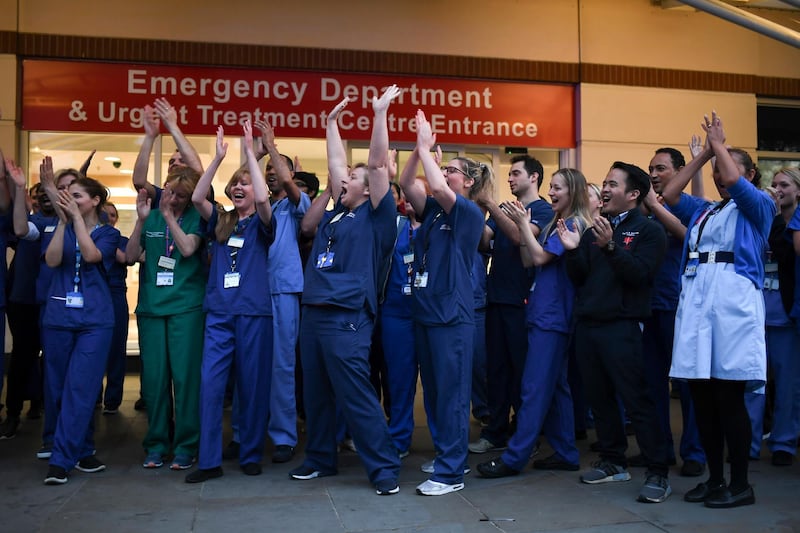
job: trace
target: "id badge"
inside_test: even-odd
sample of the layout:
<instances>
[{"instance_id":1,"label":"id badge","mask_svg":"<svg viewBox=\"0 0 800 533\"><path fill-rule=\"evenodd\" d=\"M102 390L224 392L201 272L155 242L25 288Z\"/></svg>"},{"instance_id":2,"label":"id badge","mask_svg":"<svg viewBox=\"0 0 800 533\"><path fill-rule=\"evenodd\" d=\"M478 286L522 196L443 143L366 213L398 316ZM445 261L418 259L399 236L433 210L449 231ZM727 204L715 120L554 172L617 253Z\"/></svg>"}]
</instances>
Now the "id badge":
<instances>
[{"instance_id":1,"label":"id badge","mask_svg":"<svg viewBox=\"0 0 800 533\"><path fill-rule=\"evenodd\" d=\"M334 252L324 252L318 255L316 267L320 269L331 267L333 264L334 256Z\"/></svg>"},{"instance_id":2,"label":"id badge","mask_svg":"<svg viewBox=\"0 0 800 533\"><path fill-rule=\"evenodd\" d=\"M84 306L84 298L81 292L68 292L66 295L66 308L82 309Z\"/></svg>"},{"instance_id":3,"label":"id badge","mask_svg":"<svg viewBox=\"0 0 800 533\"><path fill-rule=\"evenodd\" d=\"M699 259L695 258L691 258L687 263L684 273L685 277L692 277L696 276L697 270L699 263Z\"/></svg>"},{"instance_id":4,"label":"id badge","mask_svg":"<svg viewBox=\"0 0 800 533\"><path fill-rule=\"evenodd\" d=\"M240 284L240 272L226 272L224 276L224 282L223 286L225 289L234 288L238 288Z\"/></svg>"},{"instance_id":5,"label":"id badge","mask_svg":"<svg viewBox=\"0 0 800 533\"><path fill-rule=\"evenodd\" d=\"M423 288L427 287L428 281L428 272L424 272L422 273L417 273L414 280L414 288Z\"/></svg>"},{"instance_id":6,"label":"id badge","mask_svg":"<svg viewBox=\"0 0 800 533\"><path fill-rule=\"evenodd\" d=\"M244 242L244 238L240 236L232 236L228 239L227 246L232 247L240 249L243 247Z\"/></svg>"},{"instance_id":7,"label":"id badge","mask_svg":"<svg viewBox=\"0 0 800 533\"><path fill-rule=\"evenodd\" d=\"M156 282L156 286L172 286L174 282L174 272L157 272Z\"/></svg>"},{"instance_id":8,"label":"id badge","mask_svg":"<svg viewBox=\"0 0 800 533\"><path fill-rule=\"evenodd\" d=\"M405 296L410 296L412 293L411 285L409 284L404 284L402 288L402 294Z\"/></svg>"},{"instance_id":9,"label":"id badge","mask_svg":"<svg viewBox=\"0 0 800 533\"><path fill-rule=\"evenodd\" d=\"M778 272L778 266L777 262L769 261L765 263L765 272L767 273L771 273Z\"/></svg>"},{"instance_id":10,"label":"id badge","mask_svg":"<svg viewBox=\"0 0 800 533\"><path fill-rule=\"evenodd\" d=\"M49 225L44 228L44 232L47 233L52 233L55 231L56 227L55 225Z\"/></svg>"},{"instance_id":11,"label":"id badge","mask_svg":"<svg viewBox=\"0 0 800 533\"><path fill-rule=\"evenodd\" d=\"M408 253L403 255L403 262L406 266L414 261L414 253Z\"/></svg>"},{"instance_id":12,"label":"id badge","mask_svg":"<svg viewBox=\"0 0 800 533\"><path fill-rule=\"evenodd\" d=\"M176 263L176 259L172 258L163 255L159 257L157 265L158 267L163 268L170 270L174 270Z\"/></svg>"}]
</instances>

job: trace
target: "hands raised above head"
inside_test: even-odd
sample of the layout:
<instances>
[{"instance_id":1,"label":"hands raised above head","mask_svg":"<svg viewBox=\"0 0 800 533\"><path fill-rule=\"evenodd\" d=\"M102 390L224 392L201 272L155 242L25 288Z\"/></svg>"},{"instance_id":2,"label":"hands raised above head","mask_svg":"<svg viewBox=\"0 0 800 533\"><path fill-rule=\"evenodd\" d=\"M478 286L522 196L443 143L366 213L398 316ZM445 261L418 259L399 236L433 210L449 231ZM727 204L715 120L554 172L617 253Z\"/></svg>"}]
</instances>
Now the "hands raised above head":
<instances>
[{"instance_id":1,"label":"hands raised above head","mask_svg":"<svg viewBox=\"0 0 800 533\"><path fill-rule=\"evenodd\" d=\"M380 112L385 112L388 108L392 100L401 94L402 90L394 84L389 86L380 97L373 97L372 102L373 110L376 114Z\"/></svg>"},{"instance_id":2,"label":"hands raised above head","mask_svg":"<svg viewBox=\"0 0 800 533\"><path fill-rule=\"evenodd\" d=\"M4 158L4 165L9 177L14 183L17 187L24 188L26 187L26 181L24 173L22 169L18 166L15 163L12 159L8 158Z\"/></svg>"},{"instance_id":3,"label":"hands raised above head","mask_svg":"<svg viewBox=\"0 0 800 533\"><path fill-rule=\"evenodd\" d=\"M333 122L335 122L338 117L339 113L354 99L346 97L337 104L329 113L327 119L329 126Z\"/></svg>"},{"instance_id":4,"label":"hands raised above head","mask_svg":"<svg viewBox=\"0 0 800 533\"><path fill-rule=\"evenodd\" d=\"M715 142L723 144L725 143L725 136L721 119L713 109L710 120L708 115L704 115L704 121L701 125L701 128L705 131L707 136L706 143L709 144Z\"/></svg>"},{"instance_id":5,"label":"hands raised above head","mask_svg":"<svg viewBox=\"0 0 800 533\"><path fill-rule=\"evenodd\" d=\"M222 126L218 126L216 136L216 148L215 159L222 160L226 156L228 145L228 143L224 142L224 130Z\"/></svg>"},{"instance_id":6,"label":"hands raised above head","mask_svg":"<svg viewBox=\"0 0 800 533\"><path fill-rule=\"evenodd\" d=\"M424 112L422 110L418 110L415 118L417 130L417 146L419 150L423 150L427 152L431 151L436 143L436 136L432 131L431 124L427 119Z\"/></svg>"},{"instance_id":7,"label":"hands raised above head","mask_svg":"<svg viewBox=\"0 0 800 533\"><path fill-rule=\"evenodd\" d=\"M161 122L159 116L154 108L149 105L145 105L144 109L143 124L146 135L150 137L157 137L160 131L160 124Z\"/></svg>"},{"instance_id":8,"label":"hands raised above head","mask_svg":"<svg viewBox=\"0 0 800 533\"><path fill-rule=\"evenodd\" d=\"M157 98L154 104L155 112L160 119L164 121L165 125L169 128L177 125L177 114L176 109L163 97L161 98Z\"/></svg>"},{"instance_id":9,"label":"hands raised above head","mask_svg":"<svg viewBox=\"0 0 800 533\"><path fill-rule=\"evenodd\" d=\"M272 148L276 149L274 129L266 120L260 118L255 121L256 126L261 132L260 140L264 150L265 150L269 153Z\"/></svg>"}]
</instances>

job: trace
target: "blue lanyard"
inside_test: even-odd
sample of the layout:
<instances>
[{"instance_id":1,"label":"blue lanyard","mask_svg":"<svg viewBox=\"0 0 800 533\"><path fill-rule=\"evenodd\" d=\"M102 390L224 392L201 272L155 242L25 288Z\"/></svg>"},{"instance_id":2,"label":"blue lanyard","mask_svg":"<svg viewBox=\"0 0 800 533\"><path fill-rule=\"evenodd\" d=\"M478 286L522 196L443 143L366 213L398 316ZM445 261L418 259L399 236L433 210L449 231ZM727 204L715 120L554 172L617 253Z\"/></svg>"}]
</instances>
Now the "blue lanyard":
<instances>
[{"instance_id":1,"label":"blue lanyard","mask_svg":"<svg viewBox=\"0 0 800 533\"><path fill-rule=\"evenodd\" d=\"M80 276L81 258L82 258L77 237L76 234L75 249L76 253L75 266L75 274L73 279L74 287L74 292L78 292L80 281ZM100 227L99 222L93 229L91 233L95 230ZM74 225L73 228L74 231Z\"/></svg>"}]
</instances>

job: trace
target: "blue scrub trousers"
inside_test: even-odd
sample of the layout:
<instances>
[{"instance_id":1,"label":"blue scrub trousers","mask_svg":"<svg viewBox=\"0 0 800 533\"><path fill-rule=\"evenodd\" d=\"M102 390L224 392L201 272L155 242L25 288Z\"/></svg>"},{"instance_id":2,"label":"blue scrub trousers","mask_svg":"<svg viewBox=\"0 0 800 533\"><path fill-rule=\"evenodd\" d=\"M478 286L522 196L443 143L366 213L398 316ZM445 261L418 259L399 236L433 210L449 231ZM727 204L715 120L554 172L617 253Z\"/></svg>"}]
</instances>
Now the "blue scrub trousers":
<instances>
[{"instance_id":1,"label":"blue scrub trousers","mask_svg":"<svg viewBox=\"0 0 800 533\"><path fill-rule=\"evenodd\" d=\"M485 308L481 308L474 311L475 333L474 331L472 374L472 388L471 392L472 412L473 417L479 419L490 414L488 403L487 371L486 328L486 312Z\"/></svg>"},{"instance_id":2,"label":"blue scrub trousers","mask_svg":"<svg viewBox=\"0 0 800 533\"><path fill-rule=\"evenodd\" d=\"M299 331L300 295L296 293L272 294L273 330L273 354L269 409L268 434L274 445L287 445L293 447L297 446L297 415L295 393L295 371L296 345Z\"/></svg>"},{"instance_id":3,"label":"blue scrub trousers","mask_svg":"<svg viewBox=\"0 0 800 533\"><path fill-rule=\"evenodd\" d=\"M671 364L676 310L654 310L651 317L643 321L644 327L642 333L644 371L651 397L656 407L655 415L667 440L669 462L674 461L674 445L670 423L669 369ZM680 455L684 462L690 460L705 464L705 454L701 444L690 393L688 386L683 380L674 380L673 385L679 391L683 424L683 430L680 443Z\"/></svg>"},{"instance_id":4,"label":"blue scrub trousers","mask_svg":"<svg viewBox=\"0 0 800 533\"><path fill-rule=\"evenodd\" d=\"M106 408L118 408L122 402L124 381L127 357L126 349L128 332L129 312L125 289L112 289L111 294L113 310L115 319L106 371L106 384L103 403Z\"/></svg>"},{"instance_id":5,"label":"blue scrub trousers","mask_svg":"<svg viewBox=\"0 0 800 533\"><path fill-rule=\"evenodd\" d=\"M101 388L112 336L113 328L100 328L84 330L67 330L46 327L42 329L43 346L47 354L45 361L45 394L46 414L55 416L55 430L50 464L70 471L79 460L94 453L93 424L95 405Z\"/></svg>"},{"instance_id":6,"label":"blue scrub trousers","mask_svg":"<svg viewBox=\"0 0 800 533\"><path fill-rule=\"evenodd\" d=\"M414 326L412 317L404 317L392 316L384 309L381 315L381 332L385 363L387 368L387 378L390 398L389 431L395 447L400 452L406 451L410 448L414 427L414 420L413 416L418 370L418 365L414 343Z\"/></svg>"},{"instance_id":7,"label":"blue scrub trousers","mask_svg":"<svg viewBox=\"0 0 800 533\"><path fill-rule=\"evenodd\" d=\"M463 472L467 462L469 430L472 349L474 324L469 322L454 325L440 326L430 326L415 324L415 341L429 425L436 453L435 468L431 480L447 484L463 483Z\"/></svg>"},{"instance_id":8,"label":"blue scrub trousers","mask_svg":"<svg viewBox=\"0 0 800 533\"><path fill-rule=\"evenodd\" d=\"M224 397L230 369L233 363L236 382L236 392L240 405L239 420L240 465L261 462L264 447L270 395L270 378L272 366L273 329L271 316L225 315L209 312L206 317L206 327L203 358L201 367L199 468L208 469L220 466L222 462L222 430Z\"/></svg>"},{"instance_id":9,"label":"blue scrub trousers","mask_svg":"<svg viewBox=\"0 0 800 533\"><path fill-rule=\"evenodd\" d=\"M774 382L775 395L773 413L773 423L767 445L771 452L784 451L796 456L798 435L800 431L800 359L800 332L794 325L786 326L766 326L767 359L770 377ZM765 403L765 394L746 393L745 397L753 431L750 455L756 458L760 453Z\"/></svg>"},{"instance_id":10,"label":"blue scrub trousers","mask_svg":"<svg viewBox=\"0 0 800 533\"><path fill-rule=\"evenodd\" d=\"M304 465L327 474L337 474L337 407L340 409L372 484L387 480L397 480L400 464L398 452L392 442L384 414L370 380L369 355L373 325L373 319L366 310L351 310L334 306L303 306L300 333L300 344L303 372L307 435Z\"/></svg>"},{"instance_id":11,"label":"blue scrub trousers","mask_svg":"<svg viewBox=\"0 0 800 533\"><path fill-rule=\"evenodd\" d=\"M512 469L521 471L527 464L539 435L543 431L551 446L561 459L575 465L579 464L579 453L575 445L573 409L570 391L567 379L569 334L552 331L545 331L534 326L529 328L527 358L522 380L522 404L517 419L517 430L508 443L508 449L502 456L502 460Z\"/></svg>"}]
</instances>

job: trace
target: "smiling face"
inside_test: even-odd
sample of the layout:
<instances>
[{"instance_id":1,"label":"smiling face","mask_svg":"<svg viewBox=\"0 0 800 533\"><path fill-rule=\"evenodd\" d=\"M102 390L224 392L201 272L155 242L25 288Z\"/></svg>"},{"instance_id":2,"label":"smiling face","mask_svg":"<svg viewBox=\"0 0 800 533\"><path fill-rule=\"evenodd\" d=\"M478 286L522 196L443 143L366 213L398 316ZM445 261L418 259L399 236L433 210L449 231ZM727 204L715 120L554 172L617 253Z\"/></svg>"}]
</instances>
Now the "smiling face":
<instances>
[{"instance_id":1,"label":"smiling face","mask_svg":"<svg viewBox=\"0 0 800 533\"><path fill-rule=\"evenodd\" d=\"M668 153L656 153L649 164L649 172L653 189L657 194L661 194L664 186L676 175L679 169L675 169L672 159Z\"/></svg>"},{"instance_id":2,"label":"smiling face","mask_svg":"<svg viewBox=\"0 0 800 533\"><path fill-rule=\"evenodd\" d=\"M457 194L465 197L469 197L469 191L474 183L474 179L469 177L464 167L464 162L459 159L452 159L442 170L448 186L451 190Z\"/></svg>"},{"instance_id":3,"label":"smiling face","mask_svg":"<svg viewBox=\"0 0 800 533\"><path fill-rule=\"evenodd\" d=\"M252 182L249 172L245 171L239 170L233 176L226 187L225 193L231 198L234 207L240 215L247 215L254 207L255 200Z\"/></svg>"},{"instance_id":4,"label":"smiling face","mask_svg":"<svg viewBox=\"0 0 800 533\"><path fill-rule=\"evenodd\" d=\"M566 180L560 173L555 173L551 179L550 187L548 193L551 203L553 209L561 219L570 211L571 197Z\"/></svg>"},{"instance_id":5,"label":"smiling face","mask_svg":"<svg viewBox=\"0 0 800 533\"><path fill-rule=\"evenodd\" d=\"M340 200L343 206L352 210L368 199L369 194L367 186L367 178L366 173L367 171L365 167L356 167L342 180L341 189Z\"/></svg>"},{"instance_id":6,"label":"smiling face","mask_svg":"<svg viewBox=\"0 0 800 533\"><path fill-rule=\"evenodd\" d=\"M192 192L185 184L178 180L176 180L167 183L171 183L170 188L172 194L168 201L173 212L173 213L178 214L183 213L190 201Z\"/></svg>"},{"instance_id":7,"label":"smiling face","mask_svg":"<svg viewBox=\"0 0 800 533\"><path fill-rule=\"evenodd\" d=\"M800 185L788 175L781 172L774 175L771 186L776 190L778 206L782 211L786 209L794 209L797 205L800 194Z\"/></svg>"},{"instance_id":8,"label":"smiling face","mask_svg":"<svg viewBox=\"0 0 800 533\"><path fill-rule=\"evenodd\" d=\"M80 185L76 184L71 184L68 189L69 193L75 201L82 216L85 217L96 209L101 200L99 196L90 196L86 189Z\"/></svg>"},{"instance_id":9,"label":"smiling face","mask_svg":"<svg viewBox=\"0 0 800 533\"><path fill-rule=\"evenodd\" d=\"M601 212L606 215L615 216L634 208L639 195L639 191L634 189L626 192L627 184L627 173L621 169L612 168L603 182L601 193L601 197L602 203Z\"/></svg>"},{"instance_id":10,"label":"smiling face","mask_svg":"<svg viewBox=\"0 0 800 533\"><path fill-rule=\"evenodd\" d=\"M273 196L282 192L282 188L278 183L277 174L272 164L272 160L270 158L267 162L265 170L265 175L268 189Z\"/></svg>"},{"instance_id":11,"label":"smiling face","mask_svg":"<svg viewBox=\"0 0 800 533\"><path fill-rule=\"evenodd\" d=\"M116 207L108 203L102 208L106 215L108 220L108 224L115 228L118 221L118 213Z\"/></svg>"},{"instance_id":12,"label":"smiling face","mask_svg":"<svg viewBox=\"0 0 800 533\"><path fill-rule=\"evenodd\" d=\"M179 168L187 167L188 166L184 161L180 152L176 150L171 157L168 162L168 173L173 171Z\"/></svg>"}]
</instances>

